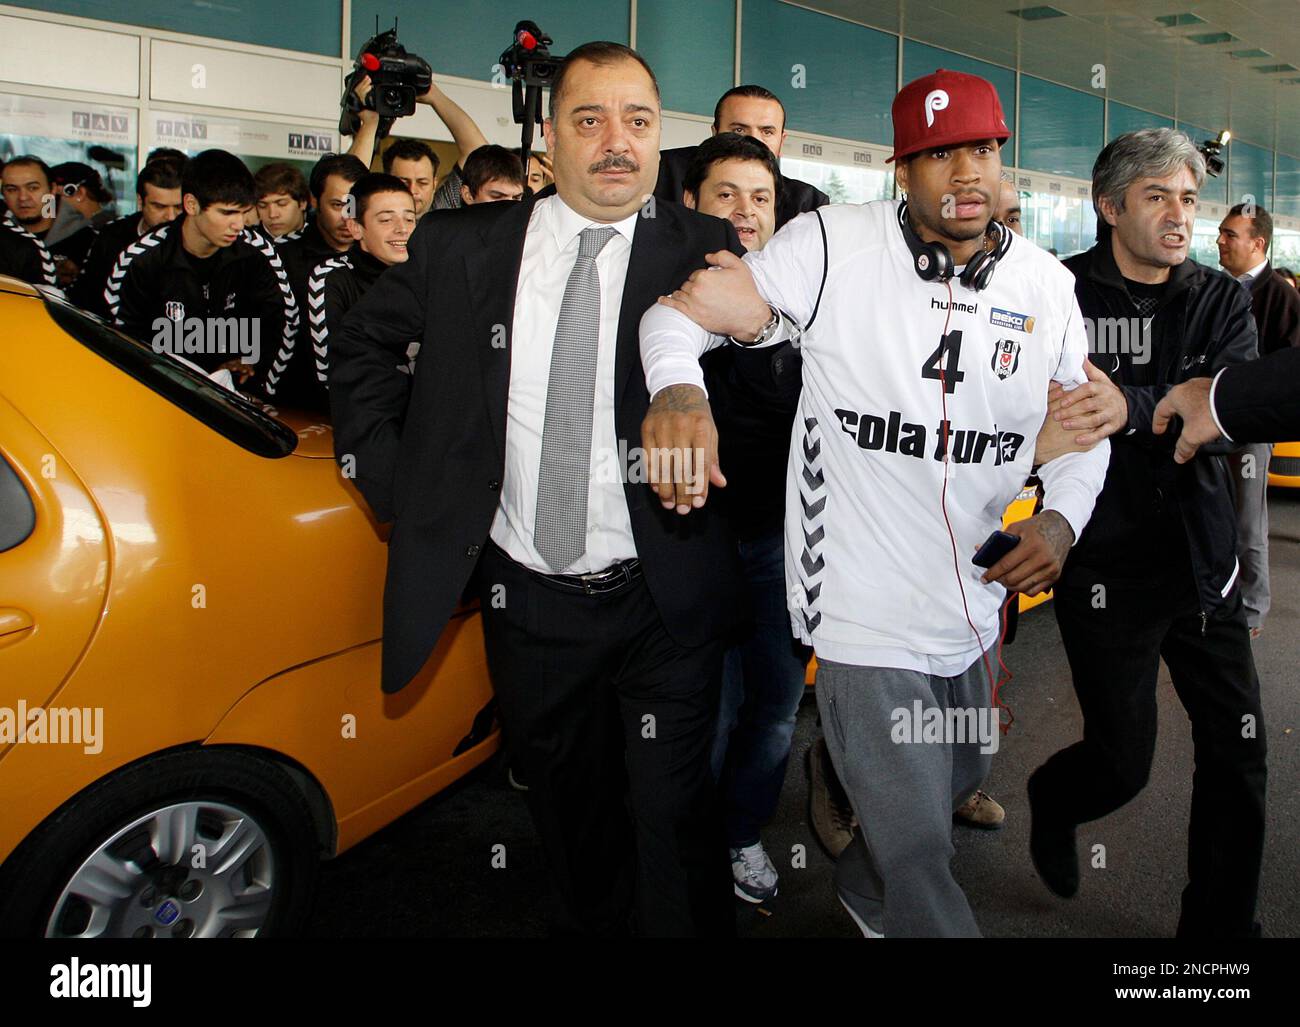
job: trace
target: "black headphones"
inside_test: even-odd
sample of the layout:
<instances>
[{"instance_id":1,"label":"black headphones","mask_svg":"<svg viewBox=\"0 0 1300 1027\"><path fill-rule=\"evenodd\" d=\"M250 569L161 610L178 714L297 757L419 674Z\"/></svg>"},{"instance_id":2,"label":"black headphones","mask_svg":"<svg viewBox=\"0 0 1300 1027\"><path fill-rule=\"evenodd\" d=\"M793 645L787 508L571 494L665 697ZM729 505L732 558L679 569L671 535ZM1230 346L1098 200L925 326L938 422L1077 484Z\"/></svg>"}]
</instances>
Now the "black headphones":
<instances>
[{"instance_id":1,"label":"black headphones","mask_svg":"<svg viewBox=\"0 0 1300 1027\"><path fill-rule=\"evenodd\" d=\"M904 239L913 257L915 271L922 280L945 282L953 277L955 267L953 258L946 246L937 242L926 242L918 237L907 216L908 205L906 201L899 205L898 219ZM1011 245L1011 233L1001 223L991 219L986 234L995 238L991 249L981 249L969 260L959 278L962 285L976 291L986 288L1000 259L1005 256Z\"/></svg>"}]
</instances>

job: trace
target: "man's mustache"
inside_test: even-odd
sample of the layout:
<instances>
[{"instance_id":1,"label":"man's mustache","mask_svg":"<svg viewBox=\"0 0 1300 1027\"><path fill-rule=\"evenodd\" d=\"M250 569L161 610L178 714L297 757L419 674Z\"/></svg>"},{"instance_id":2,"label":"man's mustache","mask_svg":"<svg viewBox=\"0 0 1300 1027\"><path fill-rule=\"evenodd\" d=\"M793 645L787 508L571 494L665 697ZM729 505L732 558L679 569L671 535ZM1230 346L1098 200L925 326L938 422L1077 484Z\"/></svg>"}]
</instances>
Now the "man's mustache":
<instances>
[{"instance_id":1,"label":"man's mustache","mask_svg":"<svg viewBox=\"0 0 1300 1027\"><path fill-rule=\"evenodd\" d=\"M596 174L606 171L615 170L626 171L635 173L641 170L640 165L629 157L614 155L605 158L589 167L589 174Z\"/></svg>"}]
</instances>

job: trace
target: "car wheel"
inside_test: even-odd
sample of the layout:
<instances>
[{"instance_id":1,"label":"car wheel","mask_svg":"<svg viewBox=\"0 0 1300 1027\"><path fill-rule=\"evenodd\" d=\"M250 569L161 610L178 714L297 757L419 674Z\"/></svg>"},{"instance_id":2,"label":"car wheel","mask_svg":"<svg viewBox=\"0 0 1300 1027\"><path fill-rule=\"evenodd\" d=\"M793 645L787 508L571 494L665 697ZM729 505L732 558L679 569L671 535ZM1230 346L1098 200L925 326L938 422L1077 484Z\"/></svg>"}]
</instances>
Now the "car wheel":
<instances>
[{"instance_id":1,"label":"car wheel","mask_svg":"<svg viewBox=\"0 0 1300 1027\"><path fill-rule=\"evenodd\" d=\"M0 895L7 895L0 917L0 932L7 936L155 938L268 936L297 933L310 907L319 869L319 846L308 804L287 773L269 759L233 750L190 751L168 753L133 765L95 785L65 806L26 840L0 871Z\"/></svg>"}]
</instances>

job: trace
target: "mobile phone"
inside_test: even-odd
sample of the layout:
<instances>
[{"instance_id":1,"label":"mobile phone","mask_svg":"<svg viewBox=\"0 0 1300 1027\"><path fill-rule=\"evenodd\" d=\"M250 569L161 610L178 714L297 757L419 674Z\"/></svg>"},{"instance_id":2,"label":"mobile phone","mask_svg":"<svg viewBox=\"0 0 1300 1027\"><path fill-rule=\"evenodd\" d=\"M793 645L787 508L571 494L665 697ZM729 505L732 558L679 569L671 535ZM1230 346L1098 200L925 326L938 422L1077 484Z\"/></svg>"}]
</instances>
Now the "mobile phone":
<instances>
[{"instance_id":1,"label":"mobile phone","mask_svg":"<svg viewBox=\"0 0 1300 1027\"><path fill-rule=\"evenodd\" d=\"M995 565L1020 542L1020 537L1000 530L994 530L984 542L972 559L973 564L987 569Z\"/></svg>"}]
</instances>

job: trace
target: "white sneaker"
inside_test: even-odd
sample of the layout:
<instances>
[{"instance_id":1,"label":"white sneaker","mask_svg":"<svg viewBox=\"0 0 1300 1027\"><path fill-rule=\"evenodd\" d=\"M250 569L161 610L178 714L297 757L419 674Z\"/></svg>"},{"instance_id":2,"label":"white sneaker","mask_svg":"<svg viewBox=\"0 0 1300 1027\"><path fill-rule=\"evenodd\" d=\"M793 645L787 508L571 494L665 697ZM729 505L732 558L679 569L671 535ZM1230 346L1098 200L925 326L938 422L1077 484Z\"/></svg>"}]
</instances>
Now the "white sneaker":
<instances>
[{"instance_id":1,"label":"white sneaker","mask_svg":"<svg viewBox=\"0 0 1300 1027\"><path fill-rule=\"evenodd\" d=\"M777 893L778 875L761 842L746 847L730 849L736 896L752 903L761 903L774 897Z\"/></svg>"}]
</instances>

